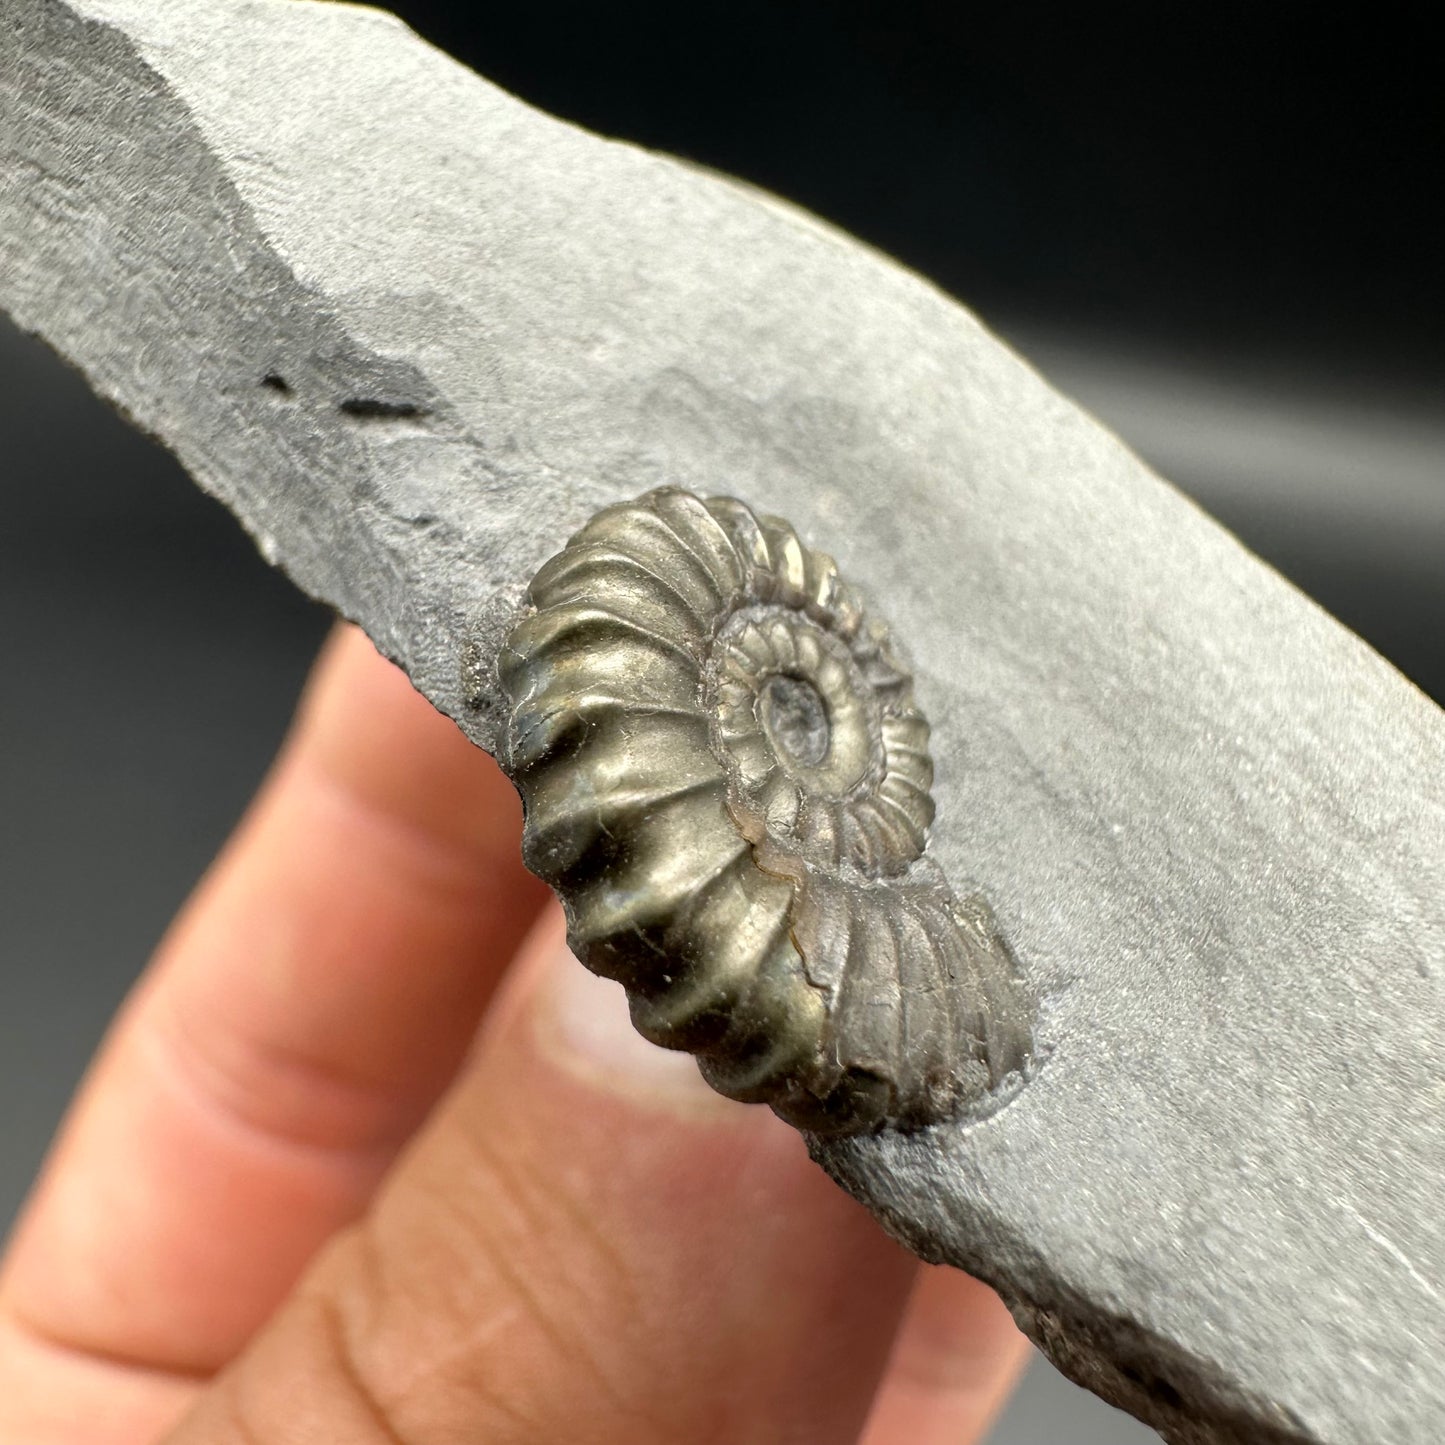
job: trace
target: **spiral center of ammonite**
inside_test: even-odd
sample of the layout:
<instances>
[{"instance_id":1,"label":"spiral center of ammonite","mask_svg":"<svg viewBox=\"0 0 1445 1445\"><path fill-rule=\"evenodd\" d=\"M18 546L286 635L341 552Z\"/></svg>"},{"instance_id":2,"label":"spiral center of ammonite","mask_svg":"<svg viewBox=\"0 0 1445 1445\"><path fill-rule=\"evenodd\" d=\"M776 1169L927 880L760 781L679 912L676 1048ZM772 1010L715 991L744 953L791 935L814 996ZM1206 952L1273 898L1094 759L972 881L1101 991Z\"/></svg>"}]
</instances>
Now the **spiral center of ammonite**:
<instances>
[{"instance_id":1,"label":"spiral center of ammonite","mask_svg":"<svg viewBox=\"0 0 1445 1445\"><path fill-rule=\"evenodd\" d=\"M827 757L831 743L831 732L827 706L817 688L805 677L777 673L765 682L759 696L760 719L775 747L795 765L811 769L819 767Z\"/></svg>"},{"instance_id":2,"label":"spiral center of ammonite","mask_svg":"<svg viewBox=\"0 0 1445 1445\"><path fill-rule=\"evenodd\" d=\"M719 738L742 795L786 837L809 819L804 800L842 803L880 770L883 759L876 705L844 643L794 609L772 604L739 609L721 628L713 660L709 700L717 718Z\"/></svg>"}]
</instances>

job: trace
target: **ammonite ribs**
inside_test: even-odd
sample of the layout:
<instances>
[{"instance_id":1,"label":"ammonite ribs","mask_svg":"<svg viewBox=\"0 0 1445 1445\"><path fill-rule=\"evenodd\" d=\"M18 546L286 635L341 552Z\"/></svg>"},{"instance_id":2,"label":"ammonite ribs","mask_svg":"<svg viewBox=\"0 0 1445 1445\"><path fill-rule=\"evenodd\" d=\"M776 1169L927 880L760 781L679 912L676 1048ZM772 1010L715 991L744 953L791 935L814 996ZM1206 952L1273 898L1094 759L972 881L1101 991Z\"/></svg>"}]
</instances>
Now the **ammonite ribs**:
<instances>
[{"instance_id":1,"label":"ammonite ribs","mask_svg":"<svg viewBox=\"0 0 1445 1445\"><path fill-rule=\"evenodd\" d=\"M815 1131L859 1130L885 1121L921 1126L980 1098L1026 1062L1031 1012L1003 941L980 899L959 900L925 853L934 810L928 724L914 703L910 674L829 555L807 549L784 520L755 516L743 502L664 489L600 512L537 575L499 664L512 709L510 768L526 802L526 861L564 897L573 948L592 969L625 982L638 1028L656 1043L697 1052L708 1081L732 1098L767 1101L785 1119Z\"/></svg>"}]
</instances>

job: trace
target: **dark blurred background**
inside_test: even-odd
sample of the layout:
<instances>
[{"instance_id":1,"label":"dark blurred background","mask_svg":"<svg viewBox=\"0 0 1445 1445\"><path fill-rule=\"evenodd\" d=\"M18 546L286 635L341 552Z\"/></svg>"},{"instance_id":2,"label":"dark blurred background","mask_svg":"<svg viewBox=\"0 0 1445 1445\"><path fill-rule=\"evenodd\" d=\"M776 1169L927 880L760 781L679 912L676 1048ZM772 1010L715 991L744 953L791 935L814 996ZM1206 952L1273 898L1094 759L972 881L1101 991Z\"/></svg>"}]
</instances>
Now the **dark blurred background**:
<instances>
[{"instance_id":1,"label":"dark blurred background","mask_svg":"<svg viewBox=\"0 0 1445 1445\"><path fill-rule=\"evenodd\" d=\"M1439 64L1415 22L1379 6L1350 15L1297 4L1076 7L867 0L459 6L412 0L395 8L425 35L528 101L602 132L681 154L777 190L891 252L953 291L1169 476L1437 698L1445 698L1445 287L1441 269ZM168 918L225 834L266 764L327 619L259 561L235 524L35 343L0 324L0 638L0 1228L12 1216L87 1055ZM998 1445L1144 1441L1154 1437L1037 1365L993 1437Z\"/></svg>"}]
</instances>

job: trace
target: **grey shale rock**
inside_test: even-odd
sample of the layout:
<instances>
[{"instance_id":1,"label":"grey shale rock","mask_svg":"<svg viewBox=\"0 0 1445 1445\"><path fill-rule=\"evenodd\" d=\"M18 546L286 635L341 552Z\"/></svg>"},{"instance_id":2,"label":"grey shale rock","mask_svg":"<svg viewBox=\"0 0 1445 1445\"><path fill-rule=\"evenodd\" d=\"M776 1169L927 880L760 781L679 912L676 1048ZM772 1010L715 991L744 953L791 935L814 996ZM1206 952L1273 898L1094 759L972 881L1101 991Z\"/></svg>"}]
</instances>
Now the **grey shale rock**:
<instances>
[{"instance_id":1,"label":"grey shale rock","mask_svg":"<svg viewBox=\"0 0 1445 1445\"><path fill-rule=\"evenodd\" d=\"M1440 712L1366 647L1274 575L930 285L804 216L669 160L585 135L505 96L377 11L295 0L5 0L0 13L0 303L69 358L240 516L267 557L365 629L480 746L496 749L502 720L494 658L528 577L598 507L665 482L781 513L867 590L911 653L938 769L933 850L948 876L987 895L1041 1004L1038 1067L991 1115L919 1131L812 1141L819 1162L917 1251L987 1278L1061 1367L1179 1441L1435 1445L1445 1432L1445 736Z\"/></svg>"}]
</instances>

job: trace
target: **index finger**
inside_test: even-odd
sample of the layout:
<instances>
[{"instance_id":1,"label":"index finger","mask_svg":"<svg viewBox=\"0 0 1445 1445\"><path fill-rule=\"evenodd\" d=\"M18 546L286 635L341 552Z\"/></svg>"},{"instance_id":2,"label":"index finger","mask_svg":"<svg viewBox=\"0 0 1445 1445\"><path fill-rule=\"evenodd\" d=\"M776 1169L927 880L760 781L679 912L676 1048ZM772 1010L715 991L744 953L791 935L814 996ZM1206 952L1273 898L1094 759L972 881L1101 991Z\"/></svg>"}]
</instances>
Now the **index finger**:
<instances>
[{"instance_id":1,"label":"index finger","mask_svg":"<svg viewBox=\"0 0 1445 1445\"><path fill-rule=\"evenodd\" d=\"M319 1244L361 1210L385 1167L456 1071L493 987L546 896L519 861L520 808L502 774L353 630L342 630L324 651L289 743L249 815L164 942L93 1066L11 1247L0 1284L0 1311L33 1338L150 1369L205 1375L229 1358L272 1310Z\"/></svg>"}]
</instances>

